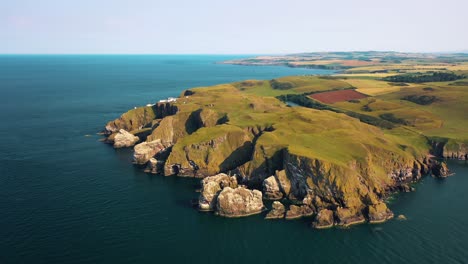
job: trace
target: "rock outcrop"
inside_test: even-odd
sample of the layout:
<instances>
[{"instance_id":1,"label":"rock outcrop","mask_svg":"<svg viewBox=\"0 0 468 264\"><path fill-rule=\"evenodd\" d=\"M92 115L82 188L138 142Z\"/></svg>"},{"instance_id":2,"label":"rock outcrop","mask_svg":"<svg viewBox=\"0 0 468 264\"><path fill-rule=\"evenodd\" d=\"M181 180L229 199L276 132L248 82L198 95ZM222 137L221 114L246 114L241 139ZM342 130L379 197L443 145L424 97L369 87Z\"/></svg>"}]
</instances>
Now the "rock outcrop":
<instances>
[{"instance_id":1,"label":"rock outcrop","mask_svg":"<svg viewBox=\"0 0 468 264\"><path fill-rule=\"evenodd\" d=\"M243 187L233 188L229 187L225 187L219 194L217 198L216 209L217 214L221 216L228 217L241 217L261 213L264 207L262 199L262 193L257 190L250 190Z\"/></svg>"},{"instance_id":2,"label":"rock outcrop","mask_svg":"<svg viewBox=\"0 0 468 264\"><path fill-rule=\"evenodd\" d=\"M335 212L337 223L335 224L342 226L348 226L356 224L364 223L366 220L364 216L359 212L356 212L351 209L347 208L338 207Z\"/></svg>"},{"instance_id":3,"label":"rock outcrop","mask_svg":"<svg viewBox=\"0 0 468 264\"><path fill-rule=\"evenodd\" d=\"M114 148L118 148L131 147L135 145L139 140L139 138L130 133L123 129L120 129L118 133L115 135L114 140L114 145L113 143Z\"/></svg>"},{"instance_id":4,"label":"rock outcrop","mask_svg":"<svg viewBox=\"0 0 468 264\"><path fill-rule=\"evenodd\" d=\"M266 219L281 219L285 217L285 207L282 203L278 201L274 201L272 204L272 209L268 213L265 218Z\"/></svg>"},{"instance_id":5,"label":"rock outcrop","mask_svg":"<svg viewBox=\"0 0 468 264\"><path fill-rule=\"evenodd\" d=\"M205 211L212 211L216 209L216 204L217 198L220 192L226 187L237 188L237 181L235 176L229 176L223 173L217 175L204 178L202 181L202 189L199 198L198 204L200 210Z\"/></svg>"},{"instance_id":6,"label":"rock outcrop","mask_svg":"<svg viewBox=\"0 0 468 264\"><path fill-rule=\"evenodd\" d=\"M385 203L381 202L380 203L373 205L368 206L368 218L370 223L381 223L392 218L393 218L394 214L390 211Z\"/></svg>"},{"instance_id":7,"label":"rock outcrop","mask_svg":"<svg viewBox=\"0 0 468 264\"><path fill-rule=\"evenodd\" d=\"M432 174L436 177L441 178L445 178L451 175L452 174L448 168L445 162L443 162L435 161L432 166Z\"/></svg>"},{"instance_id":8,"label":"rock outcrop","mask_svg":"<svg viewBox=\"0 0 468 264\"><path fill-rule=\"evenodd\" d=\"M168 147L161 143L161 140L156 140L154 141L148 142L144 142L139 144L134 147L134 161L136 164L143 165L147 163L150 159L155 157L156 154L164 150Z\"/></svg>"},{"instance_id":9,"label":"rock outcrop","mask_svg":"<svg viewBox=\"0 0 468 264\"><path fill-rule=\"evenodd\" d=\"M151 158L147 163L147 167L145 168L145 172L147 173L156 174L160 173L159 168L159 163L157 159L153 158Z\"/></svg>"},{"instance_id":10,"label":"rock outcrop","mask_svg":"<svg viewBox=\"0 0 468 264\"><path fill-rule=\"evenodd\" d=\"M293 219L297 219L306 216L312 216L314 213L313 209L310 206L306 205L290 205L285 217L285 218L289 220Z\"/></svg>"},{"instance_id":11,"label":"rock outcrop","mask_svg":"<svg viewBox=\"0 0 468 264\"><path fill-rule=\"evenodd\" d=\"M283 198L283 194L281 191L280 186L275 176L271 176L267 178L266 178L263 183L263 187L264 199L273 200L279 200Z\"/></svg>"},{"instance_id":12,"label":"rock outcrop","mask_svg":"<svg viewBox=\"0 0 468 264\"><path fill-rule=\"evenodd\" d=\"M318 229L330 228L331 227L335 224L334 223L333 211L332 211L328 209L323 209L319 211L313 223L313 227L314 227Z\"/></svg>"}]
</instances>

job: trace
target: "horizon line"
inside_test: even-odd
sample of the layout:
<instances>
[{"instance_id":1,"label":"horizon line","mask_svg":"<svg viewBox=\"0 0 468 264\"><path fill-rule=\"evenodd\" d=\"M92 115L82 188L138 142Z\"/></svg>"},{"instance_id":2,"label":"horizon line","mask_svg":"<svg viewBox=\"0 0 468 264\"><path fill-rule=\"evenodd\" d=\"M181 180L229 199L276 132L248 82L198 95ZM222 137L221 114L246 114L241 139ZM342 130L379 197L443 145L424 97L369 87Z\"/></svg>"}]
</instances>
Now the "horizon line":
<instances>
[{"instance_id":1,"label":"horizon line","mask_svg":"<svg viewBox=\"0 0 468 264\"><path fill-rule=\"evenodd\" d=\"M293 52L283 53L285 52L273 53L104 53L106 52L100 53L48 53L0 53L0 56L8 56L23 55L27 56L40 55L62 56L67 55L67 56L78 55L108 55L112 56L119 55L143 55L141 56L150 55L203 55L222 56L231 55L235 56L252 55L269 55L280 56L301 54L316 53L341 53L364 52L392 52L397 53L420 54L453 54L468 53L468 50L452 51L406 51L384 50L360 50L344 51L337 50L333 51L313 51Z\"/></svg>"}]
</instances>

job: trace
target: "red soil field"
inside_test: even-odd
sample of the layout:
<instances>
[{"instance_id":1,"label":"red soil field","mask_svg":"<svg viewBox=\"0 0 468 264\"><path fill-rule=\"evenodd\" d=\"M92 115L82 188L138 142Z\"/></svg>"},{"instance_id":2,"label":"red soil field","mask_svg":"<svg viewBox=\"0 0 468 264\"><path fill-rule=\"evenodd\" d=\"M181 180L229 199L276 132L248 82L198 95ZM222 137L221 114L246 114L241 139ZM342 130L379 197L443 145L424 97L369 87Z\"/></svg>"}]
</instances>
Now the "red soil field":
<instances>
[{"instance_id":1,"label":"red soil field","mask_svg":"<svg viewBox=\"0 0 468 264\"><path fill-rule=\"evenodd\" d=\"M319 93L314 94L310 95L310 97L321 102L328 104L332 104L337 102L353 100L354 99L360 99L368 97L368 96L361 93L357 92L354 90L341 90L337 91L334 91Z\"/></svg>"}]
</instances>

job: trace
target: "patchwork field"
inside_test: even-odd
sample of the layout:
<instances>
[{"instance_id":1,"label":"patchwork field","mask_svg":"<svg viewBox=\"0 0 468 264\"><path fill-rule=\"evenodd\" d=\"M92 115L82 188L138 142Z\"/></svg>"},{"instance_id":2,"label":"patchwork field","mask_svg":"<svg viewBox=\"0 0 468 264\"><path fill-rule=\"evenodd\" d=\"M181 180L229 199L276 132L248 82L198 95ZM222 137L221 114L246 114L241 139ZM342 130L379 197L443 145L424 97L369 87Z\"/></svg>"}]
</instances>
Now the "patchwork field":
<instances>
[{"instance_id":1,"label":"patchwork field","mask_svg":"<svg viewBox=\"0 0 468 264\"><path fill-rule=\"evenodd\" d=\"M323 103L330 104L332 104L338 102L354 100L366 98L368 96L353 90L342 90L340 91L332 91L328 92L318 93L311 95L310 96L310 97Z\"/></svg>"}]
</instances>

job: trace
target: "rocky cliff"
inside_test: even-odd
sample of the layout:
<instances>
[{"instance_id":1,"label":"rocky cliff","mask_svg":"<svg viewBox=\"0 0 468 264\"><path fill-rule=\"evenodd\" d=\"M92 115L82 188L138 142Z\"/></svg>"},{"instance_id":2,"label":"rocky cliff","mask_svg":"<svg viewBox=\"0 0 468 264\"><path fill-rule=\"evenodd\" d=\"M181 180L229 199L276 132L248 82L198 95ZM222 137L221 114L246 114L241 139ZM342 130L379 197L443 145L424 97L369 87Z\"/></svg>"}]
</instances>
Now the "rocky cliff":
<instances>
[{"instance_id":1,"label":"rocky cliff","mask_svg":"<svg viewBox=\"0 0 468 264\"><path fill-rule=\"evenodd\" d=\"M175 102L133 109L107 124L105 130L108 141L123 147L129 147L140 141L134 148L134 161L148 172L156 174L203 178L198 205L202 211L215 211L219 216L236 217L260 213L265 209L263 200L276 200L266 218L270 219L310 217L314 227L347 226L364 222L379 223L392 218L393 214L385 203L386 196L395 191L411 191L411 183L430 173L443 177L450 173L445 163L430 159L430 150L446 157L466 158L467 144L430 143L422 134L408 130L396 128L390 131L366 124L355 118L340 113L303 108L290 108L274 98L257 96L245 92L231 85L221 85L208 88L195 89L185 94Z\"/></svg>"}]
</instances>

